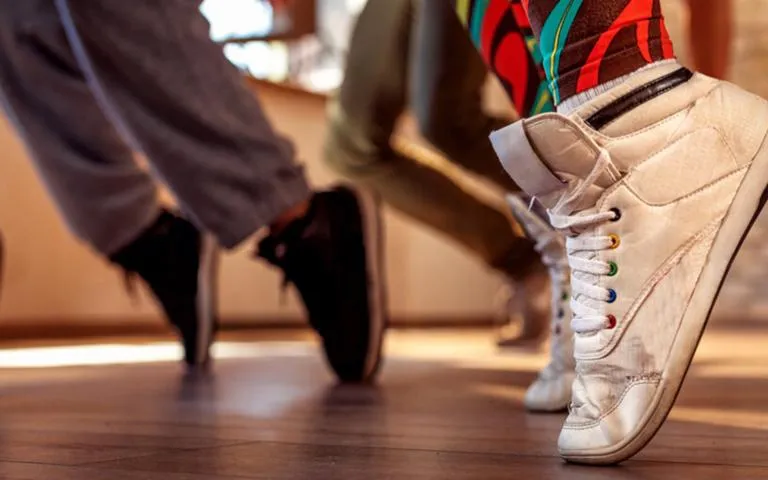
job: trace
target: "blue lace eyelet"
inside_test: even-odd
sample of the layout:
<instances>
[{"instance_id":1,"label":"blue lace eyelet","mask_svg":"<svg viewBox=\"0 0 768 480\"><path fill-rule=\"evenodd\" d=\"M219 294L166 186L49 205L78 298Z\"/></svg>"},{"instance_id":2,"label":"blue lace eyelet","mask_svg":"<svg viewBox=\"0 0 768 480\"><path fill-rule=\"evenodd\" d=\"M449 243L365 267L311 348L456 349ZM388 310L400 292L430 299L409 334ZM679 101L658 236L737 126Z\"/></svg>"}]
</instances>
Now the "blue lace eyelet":
<instances>
[{"instance_id":1,"label":"blue lace eyelet","mask_svg":"<svg viewBox=\"0 0 768 480\"><path fill-rule=\"evenodd\" d=\"M615 302L617 298L617 294L615 290L611 289L609 289L609 294L608 303L613 303Z\"/></svg>"}]
</instances>

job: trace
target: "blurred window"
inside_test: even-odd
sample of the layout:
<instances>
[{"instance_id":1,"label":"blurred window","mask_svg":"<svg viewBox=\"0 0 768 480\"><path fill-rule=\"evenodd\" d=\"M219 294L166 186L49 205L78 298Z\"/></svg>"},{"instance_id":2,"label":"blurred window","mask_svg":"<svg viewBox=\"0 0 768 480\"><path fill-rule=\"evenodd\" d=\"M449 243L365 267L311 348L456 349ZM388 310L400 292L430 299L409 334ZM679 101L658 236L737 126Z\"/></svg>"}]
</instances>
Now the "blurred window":
<instances>
[{"instance_id":1,"label":"blurred window","mask_svg":"<svg viewBox=\"0 0 768 480\"><path fill-rule=\"evenodd\" d=\"M341 83L345 53L354 19L367 0L294 0L297 11L292 13L297 18L281 18L273 9L267 0L204 0L201 5L201 11L211 24L211 39L224 45L224 52L229 61L245 73L261 79L292 84L313 91L327 92L338 87Z\"/></svg>"}]
</instances>

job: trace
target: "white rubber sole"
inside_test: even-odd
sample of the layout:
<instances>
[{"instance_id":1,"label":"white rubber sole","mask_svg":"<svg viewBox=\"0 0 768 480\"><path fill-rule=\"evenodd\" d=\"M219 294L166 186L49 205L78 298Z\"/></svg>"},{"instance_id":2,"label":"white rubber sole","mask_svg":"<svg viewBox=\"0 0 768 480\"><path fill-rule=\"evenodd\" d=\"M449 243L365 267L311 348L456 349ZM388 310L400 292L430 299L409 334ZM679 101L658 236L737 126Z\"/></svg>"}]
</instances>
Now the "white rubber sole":
<instances>
[{"instance_id":1,"label":"white rubber sole","mask_svg":"<svg viewBox=\"0 0 768 480\"><path fill-rule=\"evenodd\" d=\"M724 219L710 251L707 262L692 295L662 374L662 379L656 394L644 418L639 422L638 427L621 442L608 448L596 450L560 452L562 457L569 462L596 465L613 465L629 459L645 447L655 435L666 419L673 406L693 358L722 285L743 241L760 213L768 195L768 137L766 137L745 176Z\"/></svg>"},{"instance_id":2,"label":"white rubber sole","mask_svg":"<svg viewBox=\"0 0 768 480\"><path fill-rule=\"evenodd\" d=\"M198 288L197 303L197 332L196 353L197 365L206 365L210 360L209 356L214 332L214 323L217 315L218 303L218 276L220 252L220 247L214 237L208 234L202 234L201 243L200 262L197 281Z\"/></svg>"},{"instance_id":3,"label":"white rubber sole","mask_svg":"<svg viewBox=\"0 0 768 480\"><path fill-rule=\"evenodd\" d=\"M383 226L381 208L374 195L358 188L347 187L355 194L359 204L363 221L363 231L366 250L366 270L368 274L368 295L370 314L369 339L369 346L363 373L363 381L371 380L377 373L381 364L384 333L388 323L388 309L384 254Z\"/></svg>"}]
</instances>

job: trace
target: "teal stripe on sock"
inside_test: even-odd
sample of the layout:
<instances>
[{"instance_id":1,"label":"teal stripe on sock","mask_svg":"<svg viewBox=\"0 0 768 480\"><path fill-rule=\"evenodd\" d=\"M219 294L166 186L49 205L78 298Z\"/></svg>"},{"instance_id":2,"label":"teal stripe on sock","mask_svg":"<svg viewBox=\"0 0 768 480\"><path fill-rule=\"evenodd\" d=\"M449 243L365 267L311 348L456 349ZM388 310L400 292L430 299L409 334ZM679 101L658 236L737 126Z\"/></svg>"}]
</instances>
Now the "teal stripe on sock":
<instances>
[{"instance_id":1,"label":"teal stripe on sock","mask_svg":"<svg viewBox=\"0 0 768 480\"><path fill-rule=\"evenodd\" d=\"M551 88L554 102L558 103L560 98L559 87L557 82L561 53L576 16L582 5L583 0L560 0L545 22L540 37L540 46L543 58L543 66Z\"/></svg>"},{"instance_id":2,"label":"teal stripe on sock","mask_svg":"<svg viewBox=\"0 0 768 480\"><path fill-rule=\"evenodd\" d=\"M479 47L481 44L481 36L484 17L489 4L490 0L476 0L471 17L470 34L471 38L475 45ZM443 0L425 0L428 1L445 1Z\"/></svg>"}]
</instances>

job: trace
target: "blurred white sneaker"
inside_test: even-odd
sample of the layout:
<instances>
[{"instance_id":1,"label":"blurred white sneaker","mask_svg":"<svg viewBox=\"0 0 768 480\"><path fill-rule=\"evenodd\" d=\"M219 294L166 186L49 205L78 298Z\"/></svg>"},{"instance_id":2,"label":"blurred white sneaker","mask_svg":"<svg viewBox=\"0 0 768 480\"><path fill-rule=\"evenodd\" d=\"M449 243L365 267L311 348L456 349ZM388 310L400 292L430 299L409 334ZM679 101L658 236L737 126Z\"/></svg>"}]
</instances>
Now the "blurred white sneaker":
<instances>
[{"instance_id":1,"label":"blurred white sneaker","mask_svg":"<svg viewBox=\"0 0 768 480\"><path fill-rule=\"evenodd\" d=\"M516 182L548 208L552 225L566 233L571 279L576 371L570 414L559 438L559 451L567 461L611 465L633 456L651 440L672 408L730 263L766 200L764 192L768 181L768 102L731 84L688 72L676 63L665 63L633 74L628 81L588 102L570 115L546 114L514 124L491 136L501 159Z\"/></svg>"},{"instance_id":2,"label":"blurred white sneaker","mask_svg":"<svg viewBox=\"0 0 768 480\"><path fill-rule=\"evenodd\" d=\"M550 283L550 312L551 324L550 328L549 363L540 373L537 379L526 392L524 403L528 410L540 412L555 412L565 410L571 399L571 389L574 378L573 335L570 324L571 320L571 312L569 304L569 270L563 235L556 231L540 216L530 210L528 202L516 195L509 195L506 200L514 216L529 238L535 241L537 251L541 254L542 262L548 268Z\"/></svg>"}]
</instances>

